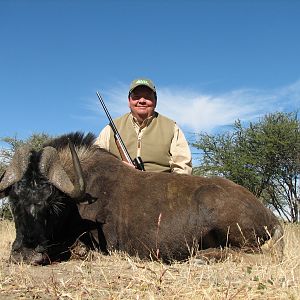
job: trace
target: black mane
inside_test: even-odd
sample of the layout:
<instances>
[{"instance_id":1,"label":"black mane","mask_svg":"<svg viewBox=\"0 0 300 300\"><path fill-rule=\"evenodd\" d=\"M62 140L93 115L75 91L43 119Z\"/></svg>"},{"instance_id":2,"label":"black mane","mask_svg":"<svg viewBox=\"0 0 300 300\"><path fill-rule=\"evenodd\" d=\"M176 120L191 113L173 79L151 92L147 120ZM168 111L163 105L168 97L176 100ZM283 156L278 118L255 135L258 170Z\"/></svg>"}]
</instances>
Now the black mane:
<instances>
[{"instance_id":1,"label":"black mane","mask_svg":"<svg viewBox=\"0 0 300 300\"><path fill-rule=\"evenodd\" d=\"M96 137L93 133L89 132L90 133L85 134L82 132L72 132L74 133L69 133L53 139L47 142L42 147L51 146L57 149L62 149L66 147L68 147L68 142L69 140L73 143L76 148L76 146L78 147L82 146L89 147L93 145L95 141Z\"/></svg>"}]
</instances>

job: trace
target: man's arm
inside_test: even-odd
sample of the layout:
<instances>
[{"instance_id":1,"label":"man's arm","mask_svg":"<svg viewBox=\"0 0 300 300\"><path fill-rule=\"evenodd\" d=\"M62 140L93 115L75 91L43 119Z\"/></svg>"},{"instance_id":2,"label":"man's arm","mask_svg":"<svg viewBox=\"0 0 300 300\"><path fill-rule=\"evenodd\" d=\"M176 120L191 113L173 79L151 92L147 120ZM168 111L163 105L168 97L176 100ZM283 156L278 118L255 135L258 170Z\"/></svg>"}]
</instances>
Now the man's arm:
<instances>
[{"instance_id":1,"label":"man's arm","mask_svg":"<svg viewBox=\"0 0 300 300\"><path fill-rule=\"evenodd\" d=\"M109 151L110 137L111 132L110 127L108 124L107 126L103 128L99 135L94 144Z\"/></svg>"},{"instance_id":2,"label":"man's arm","mask_svg":"<svg viewBox=\"0 0 300 300\"><path fill-rule=\"evenodd\" d=\"M103 128L103 129L100 133L94 144L95 145L101 148L103 148L109 151L110 140L111 132L110 127L108 124L107 126ZM128 166L135 168L135 166L134 165L129 163L125 161L122 162ZM144 169L143 170L144 172Z\"/></svg>"},{"instance_id":3,"label":"man's arm","mask_svg":"<svg viewBox=\"0 0 300 300\"><path fill-rule=\"evenodd\" d=\"M172 155L170 163L171 168L171 172L179 173L180 174L191 174L192 172L192 158L190 149L187 141L181 129L175 123L174 130L174 135L170 148L171 155Z\"/></svg>"}]
</instances>

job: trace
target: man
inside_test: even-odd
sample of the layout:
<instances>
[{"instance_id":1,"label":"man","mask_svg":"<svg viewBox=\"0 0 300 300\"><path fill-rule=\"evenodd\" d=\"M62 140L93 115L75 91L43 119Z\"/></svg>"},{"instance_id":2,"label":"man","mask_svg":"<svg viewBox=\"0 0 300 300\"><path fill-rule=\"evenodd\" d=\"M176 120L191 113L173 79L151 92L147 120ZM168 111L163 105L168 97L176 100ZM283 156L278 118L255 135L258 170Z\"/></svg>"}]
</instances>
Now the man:
<instances>
[{"instance_id":1,"label":"man","mask_svg":"<svg viewBox=\"0 0 300 300\"><path fill-rule=\"evenodd\" d=\"M131 112L124 115L114 120L114 122L131 157L134 158L140 156L144 163L145 171L164 172L174 172L184 174L191 174L192 169L190 149L183 133L176 123L168 118L156 112L155 109L157 102L157 95L155 86L151 80L144 78L140 78L132 81L128 96L128 104ZM121 158L115 142L113 132L108 124L101 132L95 143L99 146L111 152Z\"/></svg>"}]
</instances>

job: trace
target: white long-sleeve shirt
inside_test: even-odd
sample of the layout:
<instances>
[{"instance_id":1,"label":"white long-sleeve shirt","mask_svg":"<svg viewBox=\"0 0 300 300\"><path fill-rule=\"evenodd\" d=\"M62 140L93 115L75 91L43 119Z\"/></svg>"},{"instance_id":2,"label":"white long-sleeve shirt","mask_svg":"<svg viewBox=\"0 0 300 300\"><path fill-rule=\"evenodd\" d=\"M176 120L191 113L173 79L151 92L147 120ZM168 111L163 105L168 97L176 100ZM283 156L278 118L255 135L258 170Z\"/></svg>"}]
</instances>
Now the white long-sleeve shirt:
<instances>
[{"instance_id":1,"label":"white long-sleeve shirt","mask_svg":"<svg viewBox=\"0 0 300 300\"><path fill-rule=\"evenodd\" d=\"M171 172L174 172L182 174L191 174L192 170L192 162L191 152L189 146L183 133L176 123L174 125L174 135L170 147L170 152L171 156L170 161L170 166ZM100 133L95 143L96 145L109 151L110 151L109 147L111 135L111 130L108 124ZM137 146L139 145L138 141L142 139L144 131L150 123L148 118L140 126L135 119L131 114L132 118L132 124L137 134ZM140 156L140 147L138 146L136 156Z\"/></svg>"}]
</instances>

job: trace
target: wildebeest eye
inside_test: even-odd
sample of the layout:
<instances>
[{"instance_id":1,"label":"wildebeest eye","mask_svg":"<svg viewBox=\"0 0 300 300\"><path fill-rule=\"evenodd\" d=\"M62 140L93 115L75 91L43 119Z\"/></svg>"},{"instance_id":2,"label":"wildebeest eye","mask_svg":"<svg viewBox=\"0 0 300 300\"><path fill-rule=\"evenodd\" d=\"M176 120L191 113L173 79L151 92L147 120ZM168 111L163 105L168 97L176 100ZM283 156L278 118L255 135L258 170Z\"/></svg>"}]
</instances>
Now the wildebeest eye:
<instances>
[{"instance_id":1,"label":"wildebeest eye","mask_svg":"<svg viewBox=\"0 0 300 300\"><path fill-rule=\"evenodd\" d=\"M53 191L53 186L47 182L46 183L42 183L38 184L35 188L36 191L41 192L46 196L47 195L48 197L52 195Z\"/></svg>"},{"instance_id":2,"label":"wildebeest eye","mask_svg":"<svg viewBox=\"0 0 300 300\"><path fill-rule=\"evenodd\" d=\"M54 188L53 187L51 184L48 184L46 189L44 190L47 191L48 195L49 198L53 193Z\"/></svg>"}]
</instances>

